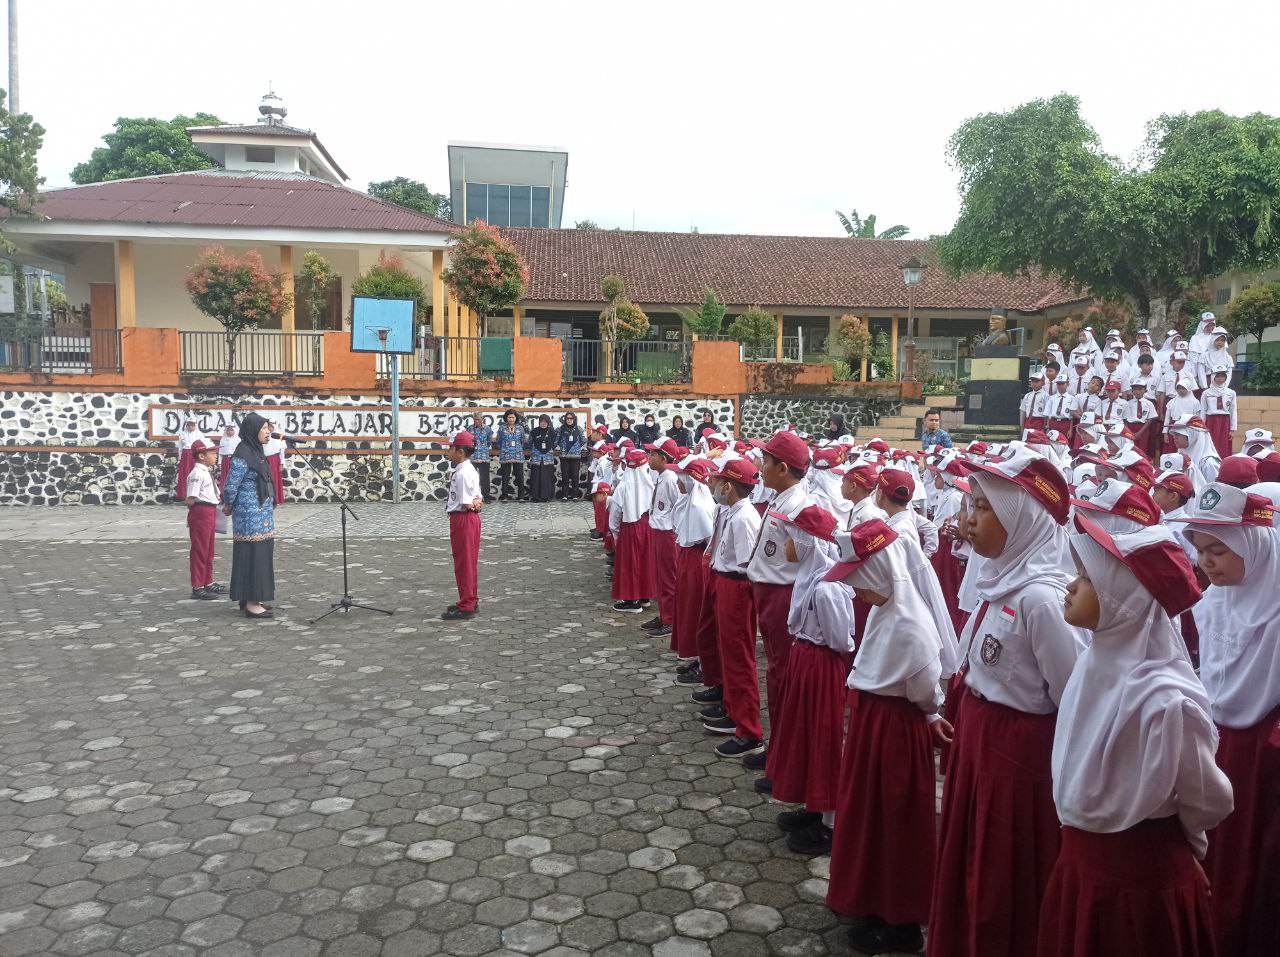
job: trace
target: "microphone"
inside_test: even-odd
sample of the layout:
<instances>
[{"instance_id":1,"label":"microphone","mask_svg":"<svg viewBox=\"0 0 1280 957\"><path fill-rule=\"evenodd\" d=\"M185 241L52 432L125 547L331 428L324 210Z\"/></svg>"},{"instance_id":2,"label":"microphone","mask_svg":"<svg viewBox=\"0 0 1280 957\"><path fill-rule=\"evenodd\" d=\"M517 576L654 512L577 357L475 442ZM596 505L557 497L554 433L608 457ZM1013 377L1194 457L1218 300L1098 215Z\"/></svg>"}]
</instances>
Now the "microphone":
<instances>
[{"instance_id":1,"label":"microphone","mask_svg":"<svg viewBox=\"0 0 1280 957\"><path fill-rule=\"evenodd\" d=\"M296 436L277 432L272 434L272 438L285 441L287 447L292 448L305 443L305 440Z\"/></svg>"}]
</instances>

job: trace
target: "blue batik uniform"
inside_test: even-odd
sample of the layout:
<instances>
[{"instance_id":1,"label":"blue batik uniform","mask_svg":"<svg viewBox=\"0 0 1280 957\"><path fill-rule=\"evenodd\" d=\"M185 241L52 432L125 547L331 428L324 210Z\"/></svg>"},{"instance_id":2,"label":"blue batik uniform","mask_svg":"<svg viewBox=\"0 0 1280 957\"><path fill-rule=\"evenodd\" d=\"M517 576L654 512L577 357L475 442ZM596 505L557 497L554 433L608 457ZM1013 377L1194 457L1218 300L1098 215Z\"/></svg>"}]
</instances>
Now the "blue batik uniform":
<instances>
[{"instance_id":1,"label":"blue batik uniform","mask_svg":"<svg viewBox=\"0 0 1280 957\"><path fill-rule=\"evenodd\" d=\"M499 460L502 463L524 462L527 442L527 434L523 426L518 425L512 430L508 430L504 425L499 427L496 433L496 440L498 448Z\"/></svg>"},{"instance_id":2,"label":"blue batik uniform","mask_svg":"<svg viewBox=\"0 0 1280 957\"><path fill-rule=\"evenodd\" d=\"M490 454L494 436L493 430L487 426L474 427L470 429L475 441L475 450L470 459L473 463L490 463Z\"/></svg>"},{"instance_id":3,"label":"blue batik uniform","mask_svg":"<svg viewBox=\"0 0 1280 957\"><path fill-rule=\"evenodd\" d=\"M585 443L585 435L581 427L562 425L559 430L556 441L556 447L564 457L581 457Z\"/></svg>"},{"instance_id":4,"label":"blue batik uniform","mask_svg":"<svg viewBox=\"0 0 1280 957\"><path fill-rule=\"evenodd\" d=\"M259 503L255 474L242 458L232 458L223 492L223 502L232 505L232 522L234 539L238 541L257 541L274 538L274 499L269 495L264 503Z\"/></svg>"}]
</instances>

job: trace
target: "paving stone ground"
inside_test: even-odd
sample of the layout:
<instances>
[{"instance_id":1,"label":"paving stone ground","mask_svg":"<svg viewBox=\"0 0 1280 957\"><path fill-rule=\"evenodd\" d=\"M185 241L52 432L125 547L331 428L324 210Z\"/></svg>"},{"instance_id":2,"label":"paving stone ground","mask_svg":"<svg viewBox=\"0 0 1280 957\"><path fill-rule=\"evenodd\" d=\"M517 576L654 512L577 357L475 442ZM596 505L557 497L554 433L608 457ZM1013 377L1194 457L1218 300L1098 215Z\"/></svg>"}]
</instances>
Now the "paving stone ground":
<instances>
[{"instance_id":1,"label":"paving stone ground","mask_svg":"<svg viewBox=\"0 0 1280 957\"><path fill-rule=\"evenodd\" d=\"M823 904L828 861L790 854L772 820L781 806L758 795L740 764L716 758L664 643L639 632L641 617L611 613L597 545L587 538L584 505L490 508L481 556L481 615L467 623L440 623L437 613L456 597L439 505L368 506L352 543L352 590L357 599L395 610L392 618L359 611L311 625L341 588L334 508L286 506L277 551L278 598L274 622L249 622L226 604L188 600L181 508L5 509L0 534L0 860L0 955L25 955L395 955L814 955L846 952L841 925ZM225 582L231 547L221 542L216 572Z\"/></svg>"}]
</instances>

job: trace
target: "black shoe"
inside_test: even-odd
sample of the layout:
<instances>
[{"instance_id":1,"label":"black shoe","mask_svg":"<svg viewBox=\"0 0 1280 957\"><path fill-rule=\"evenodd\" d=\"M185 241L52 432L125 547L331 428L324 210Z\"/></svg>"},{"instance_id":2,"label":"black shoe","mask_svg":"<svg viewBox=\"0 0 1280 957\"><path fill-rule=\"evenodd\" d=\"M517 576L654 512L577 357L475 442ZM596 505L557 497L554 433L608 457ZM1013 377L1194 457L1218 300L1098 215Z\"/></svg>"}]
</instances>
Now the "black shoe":
<instances>
[{"instance_id":1,"label":"black shoe","mask_svg":"<svg viewBox=\"0 0 1280 957\"><path fill-rule=\"evenodd\" d=\"M850 929L848 938L850 943L856 950L875 955L888 952L901 953L918 953L922 951L924 944L920 926L915 924L905 924L893 925L867 923Z\"/></svg>"},{"instance_id":2,"label":"black shoe","mask_svg":"<svg viewBox=\"0 0 1280 957\"><path fill-rule=\"evenodd\" d=\"M645 630L652 630L661 628L663 624L659 616L655 616L641 625L640 627Z\"/></svg>"},{"instance_id":3,"label":"black shoe","mask_svg":"<svg viewBox=\"0 0 1280 957\"><path fill-rule=\"evenodd\" d=\"M211 591L207 588L193 588L191 592L191 598L194 600L217 600L219 595Z\"/></svg>"},{"instance_id":4,"label":"black shoe","mask_svg":"<svg viewBox=\"0 0 1280 957\"><path fill-rule=\"evenodd\" d=\"M608 552L606 554L606 561L610 566L614 565L615 561L615 557L614 553Z\"/></svg>"},{"instance_id":5,"label":"black shoe","mask_svg":"<svg viewBox=\"0 0 1280 957\"><path fill-rule=\"evenodd\" d=\"M443 620L467 620L475 617L476 612L463 610L455 606L452 606L439 616Z\"/></svg>"},{"instance_id":6,"label":"black shoe","mask_svg":"<svg viewBox=\"0 0 1280 957\"><path fill-rule=\"evenodd\" d=\"M600 540L604 537L602 533L595 529L591 529L589 533L589 538L596 540Z\"/></svg>"},{"instance_id":7,"label":"black shoe","mask_svg":"<svg viewBox=\"0 0 1280 957\"><path fill-rule=\"evenodd\" d=\"M226 594L228 590L227 587L221 584L215 582L205 586L204 590L215 595L222 595Z\"/></svg>"},{"instance_id":8,"label":"black shoe","mask_svg":"<svg viewBox=\"0 0 1280 957\"><path fill-rule=\"evenodd\" d=\"M614 603L612 607L614 611L626 613L640 613L643 609L642 605L638 601L622 600Z\"/></svg>"},{"instance_id":9,"label":"black shoe","mask_svg":"<svg viewBox=\"0 0 1280 957\"><path fill-rule=\"evenodd\" d=\"M765 746L763 741L745 739L736 735L715 748L717 755L726 758L741 758L747 755L763 751Z\"/></svg>"},{"instance_id":10,"label":"black shoe","mask_svg":"<svg viewBox=\"0 0 1280 957\"><path fill-rule=\"evenodd\" d=\"M686 684L701 684L703 681L703 675L699 668L695 668L686 672L677 674L676 679L677 683Z\"/></svg>"},{"instance_id":11,"label":"black shoe","mask_svg":"<svg viewBox=\"0 0 1280 957\"><path fill-rule=\"evenodd\" d=\"M715 720L726 716L727 712L722 705L715 705L699 712L699 717L704 720Z\"/></svg>"},{"instance_id":12,"label":"black shoe","mask_svg":"<svg viewBox=\"0 0 1280 957\"><path fill-rule=\"evenodd\" d=\"M765 749L761 748L758 752L755 752L743 758L743 764L746 769L754 771L764 771L766 766L767 754Z\"/></svg>"},{"instance_id":13,"label":"black shoe","mask_svg":"<svg viewBox=\"0 0 1280 957\"><path fill-rule=\"evenodd\" d=\"M503 494L498 497L498 501L502 502L506 502L511 501L511 496L507 494Z\"/></svg>"},{"instance_id":14,"label":"black shoe","mask_svg":"<svg viewBox=\"0 0 1280 957\"><path fill-rule=\"evenodd\" d=\"M692 694L692 698L696 703L705 704L719 703L723 701L723 688L720 684L697 691Z\"/></svg>"},{"instance_id":15,"label":"black shoe","mask_svg":"<svg viewBox=\"0 0 1280 957\"><path fill-rule=\"evenodd\" d=\"M264 611L256 614L251 612L246 608L243 612L246 618L255 619L269 619L274 617L273 612L270 608L265 609Z\"/></svg>"},{"instance_id":16,"label":"black shoe","mask_svg":"<svg viewBox=\"0 0 1280 957\"><path fill-rule=\"evenodd\" d=\"M779 829L785 833L790 833L802 831L815 824L821 824L822 817L820 813L803 810L781 811L775 819Z\"/></svg>"},{"instance_id":17,"label":"black shoe","mask_svg":"<svg viewBox=\"0 0 1280 957\"><path fill-rule=\"evenodd\" d=\"M708 731L713 733L731 735L735 733L736 729L736 724L730 716L726 715L722 718L703 720L703 727Z\"/></svg>"},{"instance_id":18,"label":"black shoe","mask_svg":"<svg viewBox=\"0 0 1280 957\"><path fill-rule=\"evenodd\" d=\"M676 674L684 674L694 670L700 670L700 659L694 658L680 665L676 669Z\"/></svg>"},{"instance_id":19,"label":"black shoe","mask_svg":"<svg viewBox=\"0 0 1280 957\"><path fill-rule=\"evenodd\" d=\"M832 829L819 822L805 829L787 834L786 842L788 848L795 853L806 855L821 855L830 853L832 844Z\"/></svg>"},{"instance_id":20,"label":"black shoe","mask_svg":"<svg viewBox=\"0 0 1280 957\"><path fill-rule=\"evenodd\" d=\"M765 794L772 794L772 782L770 778L762 776L756 779L753 786L757 792Z\"/></svg>"},{"instance_id":21,"label":"black shoe","mask_svg":"<svg viewBox=\"0 0 1280 957\"><path fill-rule=\"evenodd\" d=\"M672 633L672 629L669 625L664 625L657 629L648 630L648 634L658 638L665 637L669 637Z\"/></svg>"}]
</instances>

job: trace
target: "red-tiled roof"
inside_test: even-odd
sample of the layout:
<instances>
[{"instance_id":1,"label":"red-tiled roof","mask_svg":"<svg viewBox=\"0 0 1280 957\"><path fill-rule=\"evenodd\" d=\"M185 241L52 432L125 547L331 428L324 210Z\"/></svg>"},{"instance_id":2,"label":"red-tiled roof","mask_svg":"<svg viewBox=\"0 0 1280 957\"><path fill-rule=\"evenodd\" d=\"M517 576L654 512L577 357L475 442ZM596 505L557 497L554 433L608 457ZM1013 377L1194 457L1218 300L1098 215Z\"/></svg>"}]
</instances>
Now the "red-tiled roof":
<instances>
[{"instance_id":1,"label":"red-tiled roof","mask_svg":"<svg viewBox=\"0 0 1280 957\"><path fill-rule=\"evenodd\" d=\"M458 227L454 223L368 196L358 191L300 174L212 170L117 180L42 192L35 212L54 220L135 223L405 231L410 232L454 232Z\"/></svg>"},{"instance_id":2,"label":"red-tiled roof","mask_svg":"<svg viewBox=\"0 0 1280 957\"><path fill-rule=\"evenodd\" d=\"M602 302L600 279L612 273L624 278L628 297L642 304L693 304L701 301L708 286L727 304L845 309L906 309L909 295L902 278L901 265L913 255L928 267L914 297L917 309L975 309L1004 308L1031 312L1056 304L1081 300L1084 296L1042 276L1014 279L992 274L977 274L950 280L939 265L936 253L927 241L591 230L504 229L526 261L531 275L525 301Z\"/></svg>"}]
</instances>

